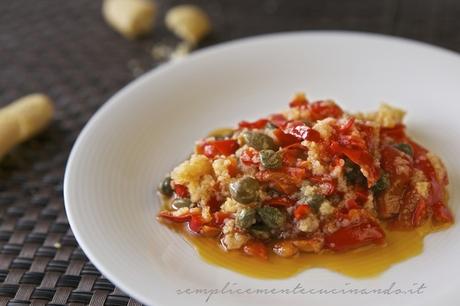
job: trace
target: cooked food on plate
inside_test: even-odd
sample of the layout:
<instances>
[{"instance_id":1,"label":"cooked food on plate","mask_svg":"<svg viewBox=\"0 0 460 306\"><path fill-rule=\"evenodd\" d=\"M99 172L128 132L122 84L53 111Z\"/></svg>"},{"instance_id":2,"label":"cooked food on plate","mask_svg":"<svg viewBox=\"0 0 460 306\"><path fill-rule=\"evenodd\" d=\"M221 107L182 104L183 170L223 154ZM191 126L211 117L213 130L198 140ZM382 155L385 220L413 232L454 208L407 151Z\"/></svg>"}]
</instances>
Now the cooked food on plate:
<instances>
[{"instance_id":1,"label":"cooked food on plate","mask_svg":"<svg viewBox=\"0 0 460 306\"><path fill-rule=\"evenodd\" d=\"M340 255L361 248L386 248L387 234L393 231L412 231L427 225L447 225L453 223L453 216L447 205L448 197L448 175L440 158L409 137L403 123L404 111L383 103L374 113L348 113L331 100L311 101L301 93L294 97L286 111L270 115L255 121L241 121L236 128L216 130L197 142L192 155L168 174L159 188L164 204L157 217L167 224L180 224L186 228L185 235L195 235L194 239L214 239L224 252L238 252L270 262L274 256L289 258L302 256L302 253L314 253L318 256L334 253Z\"/></svg>"}]
</instances>

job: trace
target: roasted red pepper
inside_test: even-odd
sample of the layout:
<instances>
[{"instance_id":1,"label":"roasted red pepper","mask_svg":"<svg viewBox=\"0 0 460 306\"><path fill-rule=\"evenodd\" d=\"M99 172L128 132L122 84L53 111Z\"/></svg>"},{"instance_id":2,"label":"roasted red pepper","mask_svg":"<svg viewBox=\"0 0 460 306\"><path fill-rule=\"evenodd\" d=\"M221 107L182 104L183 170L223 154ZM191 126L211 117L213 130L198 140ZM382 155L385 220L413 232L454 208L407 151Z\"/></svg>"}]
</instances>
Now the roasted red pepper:
<instances>
[{"instance_id":1,"label":"roasted red pepper","mask_svg":"<svg viewBox=\"0 0 460 306\"><path fill-rule=\"evenodd\" d=\"M326 235L325 239L325 243L326 247L334 251L344 251L361 247L370 244L381 244L384 242L385 234L383 230L375 223L369 222L340 228L332 234Z\"/></svg>"},{"instance_id":2,"label":"roasted red pepper","mask_svg":"<svg viewBox=\"0 0 460 306\"><path fill-rule=\"evenodd\" d=\"M186 222L190 220L191 216L189 213L179 216L175 216L169 211L161 211L158 216L167 220L178 223L182 223Z\"/></svg>"},{"instance_id":3,"label":"roasted red pepper","mask_svg":"<svg viewBox=\"0 0 460 306\"><path fill-rule=\"evenodd\" d=\"M356 119L355 117L352 117L348 119L346 123L339 127L339 132L344 133L349 132L349 131L353 126L354 123Z\"/></svg>"},{"instance_id":4,"label":"roasted red pepper","mask_svg":"<svg viewBox=\"0 0 460 306\"><path fill-rule=\"evenodd\" d=\"M330 146L331 151L339 154L343 154L349 158L353 162L360 166L362 172L368 181L368 187L373 186L377 181L379 177L379 172L377 168L374 163L374 159L370 153L364 150L358 149L351 149L346 147L342 145L337 142L333 141Z\"/></svg>"},{"instance_id":5,"label":"roasted red pepper","mask_svg":"<svg viewBox=\"0 0 460 306\"><path fill-rule=\"evenodd\" d=\"M267 248L264 244L264 243L257 241L250 241L244 245L243 249L244 253L250 256L254 256L264 260L268 260L268 253Z\"/></svg>"},{"instance_id":6,"label":"roasted red pepper","mask_svg":"<svg viewBox=\"0 0 460 306\"><path fill-rule=\"evenodd\" d=\"M294 211L294 218L295 220L299 220L304 218L310 214L311 210L310 206L308 205L302 204L298 206L297 206Z\"/></svg>"},{"instance_id":7,"label":"roasted red pepper","mask_svg":"<svg viewBox=\"0 0 460 306\"><path fill-rule=\"evenodd\" d=\"M239 128L241 129L245 128L252 129L260 129L264 128L269 121L268 119L259 119L259 120L252 122L245 121L241 121L239 124Z\"/></svg>"},{"instance_id":8,"label":"roasted red pepper","mask_svg":"<svg viewBox=\"0 0 460 306\"><path fill-rule=\"evenodd\" d=\"M303 95L298 95L289 103L289 107L292 108L307 108L309 104L309 103L305 96Z\"/></svg>"},{"instance_id":9,"label":"roasted red pepper","mask_svg":"<svg viewBox=\"0 0 460 306\"><path fill-rule=\"evenodd\" d=\"M298 159L306 159L307 157L307 153L308 149L306 147L299 143L295 143L288 146L283 149L282 152L283 165L287 167L296 167Z\"/></svg>"},{"instance_id":10,"label":"roasted red pepper","mask_svg":"<svg viewBox=\"0 0 460 306\"><path fill-rule=\"evenodd\" d=\"M204 224L203 220L201 215L197 214L195 214L190 216L190 220L188 224L190 230L196 233L200 233L200 231L202 228Z\"/></svg>"},{"instance_id":11,"label":"roasted red pepper","mask_svg":"<svg viewBox=\"0 0 460 306\"><path fill-rule=\"evenodd\" d=\"M214 140L206 141L202 143L197 145L197 152L204 155L209 158L214 158L215 156L222 155L227 156L233 154L239 147L237 141L232 139L228 139L224 140Z\"/></svg>"},{"instance_id":12,"label":"roasted red pepper","mask_svg":"<svg viewBox=\"0 0 460 306\"><path fill-rule=\"evenodd\" d=\"M383 230L372 215L366 209L351 209L345 213L336 212L336 219L329 221L335 224L342 224L342 227L331 233L325 235L325 244L327 248L336 251L343 251L358 248L370 244L380 244L384 242L385 234Z\"/></svg>"},{"instance_id":13,"label":"roasted red pepper","mask_svg":"<svg viewBox=\"0 0 460 306\"><path fill-rule=\"evenodd\" d=\"M321 120L326 118L329 117L339 118L343 113L342 109L335 103L331 101L319 101L312 103L309 108L310 110L310 115L312 119L312 120L316 121L317 120Z\"/></svg>"},{"instance_id":14,"label":"roasted red pepper","mask_svg":"<svg viewBox=\"0 0 460 306\"><path fill-rule=\"evenodd\" d=\"M288 122L283 129L283 132L287 134L292 135L299 139L300 140L306 140L315 142L319 142L321 141L321 137L318 131L315 130L309 127L304 123L300 121L291 121L293 122Z\"/></svg>"},{"instance_id":15,"label":"roasted red pepper","mask_svg":"<svg viewBox=\"0 0 460 306\"><path fill-rule=\"evenodd\" d=\"M179 184L174 184L174 190L177 196L181 198L188 198L190 195L187 187L183 185Z\"/></svg>"},{"instance_id":16,"label":"roasted red pepper","mask_svg":"<svg viewBox=\"0 0 460 306\"><path fill-rule=\"evenodd\" d=\"M302 141L299 138L290 134L287 134L280 129L278 128L273 131L273 133L277 140L280 146L283 147L289 146L296 143L300 143Z\"/></svg>"},{"instance_id":17,"label":"roasted red pepper","mask_svg":"<svg viewBox=\"0 0 460 306\"><path fill-rule=\"evenodd\" d=\"M228 213L222 211L218 211L213 214L213 224L219 226L223 224L225 219L229 218L231 215L232 214Z\"/></svg>"},{"instance_id":18,"label":"roasted red pepper","mask_svg":"<svg viewBox=\"0 0 460 306\"><path fill-rule=\"evenodd\" d=\"M264 170L256 173L256 178L260 181L266 183L271 187L280 192L289 195L297 191L297 184L301 183L299 182L292 176L282 172L269 170Z\"/></svg>"},{"instance_id":19,"label":"roasted red pepper","mask_svg":"<svg viewBox=\"0 0 460 306\"><path fill-rule=\"evenodd\" d=\"M337 186L337 179L331 177L327 175L323 175L325 176L312 176L308 178L309 180L318 185L319 185L320 189L324 195L328 196L333 194L336 192Z\"/></svg>"},{"instance_id":20,"label":"roasted red pepper","mask_svg":"<svg viewBox=\"0 0 460 306\"><path fill-rule=\"evenodd\" d=\"M264 202L265 204L273 206L280 206L289 207L294 205L295 203L296 202L286 197L276 197L274 198L273 198Z\"/></svg>"},{"instance_id":21,"label":"roasted red pepper","mask_svg":"<svg viewBox=\"0 0 460 306\"><path fill-rule=\"evenodd\" d=\"M433 217L435 222L440 223L452 223L454 219L452 214L450 210L440 201L436 202L432 205L432 207Z\"/></svg>"},{"instance_id":22,"label":"roasted red pepper","mask_svg":"<svg viewBox=\"0 0 460 306\"><path fill-rule=\"evenodd\" d=\"M397 142L401 142L406 139L405 131L405 127L403 124L399 124L391 128L382 128L380 129L380 133L381 137L387 137L391 138Z\"/></svg>"},{"instance_id":23,"label":"roasted red pepper","mask_svg":"<svg viewBox=\"0 0 460 306\"><path fill-rule=\"evenodd\" d=\"M276 126L282 128L288 121L286 117L282 114L274 114L269 117L271 123Z\"/></svg>"}]
</instances>

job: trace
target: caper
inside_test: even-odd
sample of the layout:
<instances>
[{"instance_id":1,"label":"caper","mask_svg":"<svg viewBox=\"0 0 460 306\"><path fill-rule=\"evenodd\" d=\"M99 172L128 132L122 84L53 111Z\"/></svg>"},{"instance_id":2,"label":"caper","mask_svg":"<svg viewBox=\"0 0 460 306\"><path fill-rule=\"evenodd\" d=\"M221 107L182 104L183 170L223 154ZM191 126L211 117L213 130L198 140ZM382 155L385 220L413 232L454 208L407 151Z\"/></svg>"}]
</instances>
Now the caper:
<instances>
[{"instance_id":1,"label":"caper","mask_svg":"<svg viewBox=\"0 0 460 306\"><path fill-rule=\"evenodd\" d=\"M359 165L358 165L347 158L345 158L344 172L347 182L351 184L356 185L367 186L367 180L365 176L362 173L360 169Z\"/></svg>"},{"instance_id":2,"label":"caper","mask_svg":"<svg viewBox=\"0 0 460 306\"><path fill-rule=\"evenodd\" d=\"M271 235L270 228L263 224L257 224L259 223L255 224L249 228L249 233L254 237L257 239L263 240L267 240L271 238Z\"/></svg>"},{"instance_id":3,"label":"caper","mask_svg":"<svg viewBox=\"0 0 460 306\"><path fill-rule=\"evenodd\" d=\"M160 193L164 195L169 197L172 196L173 192L173 187L172 189L171 184L172 180L171 177L166 177L162 182L159 187L159 189Z\"/></svg>"},{"instance_id":4,"label":"caper","mask_svg":"<svg viewBox=\"0 0 460 306\"><path fill-rule=\"evenodd\" d=\"M413 156L413 149L411 145L406 143L400 143L393 146L395 147L395 148L409 155L409 156Z\"/></svg>"},{"instance_id":5,"label":"caper","mask_svg":"<svg viewBox=\"0 0 460 306\"><path fill-rule=\"evenodd\" d=\"M263 150L259 152L260 163L261 161L262 166L268 169L276 169L281 167L282 165L282 158L279 152L276 152L272 150Z\"/></svg>"},{"instance_id":6,"label":"caper","mask_svg":"<svg viewBox=\"0 0 460 306\"><path fill-rule=\"evenodd\" d=\"M253 148L259 151L261 150L265 150L269 149L271 150L275 150L279 147L275 144L274 139L269 136L265 134L259 132L255 132L247 131L242 134L242 136L244 143Z\"/></svg>"},{"instance_id":7,"label":"caper","mask_svg":"<svg viewBox=\"0 0 460 306\"><path fill-rule=\"evenodd\" d=\"M249 228L249 227L255 223L256 223L256 213L255 209L247 207L240 210L237 214L235 218L235 225L240 228L245 229Z\"/></svg>"},{"instance_id":8,"label":"caper","mask_svg":"<svg viewBox=\"0 0 460 306\"><path fill-rule=\"evenodd\" d=\"M177 210L178 209L186 207L190 207L192 203L190 199L186 198L177 198L172 201L171 206L172 208Z\"/></svg>"},{"instance_id":9,"label":"caper","mask_svg":"<svg viewBox=\"0 0 460 306\"><path fill-rule=\"evenodd\" d=\"M248 204L257 200L258 196L259 188L259 184L257 180L248 176L246 176L230 184L229 187L230 193L232 198L236 201L243 204Z\"/></svg>"},{"instance_id":10,"label":"caper","mask_svg":"<svg viewBox=\"0 0 460 306\"><path fill-rule=\"evenodd\" d=\"M213 130L209 134L208 132L208 137L214 137L217 139L224 139L229 138L233 135L234 131L233 129L229 128L221 128Z\"/></svg>"},{"instance_id":11,"label":"caper","mask_svg":"<svg viewBox=\"0 0 460 306\"><path fill-rule=\"evenodd\" d=\"M372 188L371 188L373 192L377 194L382 192L387 189L390 185L390 181L389 177L387 173L383 173L379 179Z\"/></svg>"},{"instance_id":12,"label":"caper","mask_svg":"<svg viewBox=\"0 0 460 306\"><path fill-rule=\"evenodd\" d=\"M319 194L314 194L310 195L302 197L301 202L304 203L308 204L313 210L318 211L319 208L321 204L325 199L325 198L323 195Z\"/></svg>"},{"instance_id":13,"label":"caper","mask_svg":"<svg viewBox=\"0 0 460 306\"><path fill-rule=\"evenodd\" d=\"M270 206L265 206L257 208L257 213L260 218L264 224L270 228L275 229L282 227L286 222L287 216L286 218L286 214L282 212L278 209Z\"/></svg>"}]
</instances>

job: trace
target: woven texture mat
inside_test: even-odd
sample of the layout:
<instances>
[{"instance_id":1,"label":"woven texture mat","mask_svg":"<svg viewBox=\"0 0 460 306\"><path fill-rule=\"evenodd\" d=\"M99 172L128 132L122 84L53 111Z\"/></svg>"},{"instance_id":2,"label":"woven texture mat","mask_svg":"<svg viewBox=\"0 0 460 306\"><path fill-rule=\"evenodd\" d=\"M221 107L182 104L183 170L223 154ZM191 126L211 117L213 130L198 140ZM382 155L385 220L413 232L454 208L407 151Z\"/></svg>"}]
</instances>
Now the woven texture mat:
<instances>
[{"instance_id":1,"label":"woven texture mat","mask_svg":"<svg viewBox=\"0 0 460 306\"><path fill-rule=\"evenodd\" d=\"M138 75L158 65L150 54L152 46L161 42L173 47L177 40L160 25L152 36L137 42L127 41L107 27L100 14L100 1L92 0L59 1L55 0L1 0L0 5L0 106L28 93L43 92L51 96L56 104L57 112L54 122L44 133L17 148L0 163L0 305L52 304L95 305L132 305L139 304L119 290L90 263L78 245L69 227L63 204L63 178L65 166L71 147L83 126L94 112L114 93ZM455 50L460 50L460 38L458 23L460 5L459 1L400 1L394 0L370 1L284 1L278 0L256 1L202 1L193 1L207 10L213 18L215 32L202 46L235 38L276 31L314 29L338 29L361 30L406 36L442 45ZM159 1L161 20L166 8L179 1Z\"/></svg>"}]
</instances>

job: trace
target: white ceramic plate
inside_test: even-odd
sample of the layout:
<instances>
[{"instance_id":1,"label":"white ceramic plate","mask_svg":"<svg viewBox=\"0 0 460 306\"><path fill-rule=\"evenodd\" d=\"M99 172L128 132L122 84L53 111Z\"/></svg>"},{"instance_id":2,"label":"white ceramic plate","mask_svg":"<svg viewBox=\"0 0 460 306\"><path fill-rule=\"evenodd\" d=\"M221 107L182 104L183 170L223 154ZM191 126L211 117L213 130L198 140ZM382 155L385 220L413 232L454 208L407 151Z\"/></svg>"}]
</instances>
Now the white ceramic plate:
<instances>
[{"instance_id":1,"label":"white ceramic plate","mask_svg":"<svg viewBox=\"0 0 460 306\"><path fill-rule=\"evenodd\" d=\"M232 294L214 294L207 305L321 305L388 305L392 303L408 305L459 305L460 257L460 227L456 225L446 231L430 235L425 241L426 250L419 256L394 266L377 278L356 280L322 269L313 269L286 280L263 280L253 279L203 262L182 238L154 220L160 204L154 190L166 172L187 156L196 140L215 127L233 125L241 119L252 119L284 109L293 93L305 90L311 98L334 98L346 109L354 111L375 109L381 101L388 101L408 110L407 124L412 135L443 157L448 167L452 186L451 205L458 216L460 162L458 156L460 149L460 56L451 52L416 42L376 35L339 32L306 32L263 36L229 43L197 52L182 61L165 65L150 72L120 91L92 118L78 138L69 160L65 178L65 203L70 224L79 243L92 262L112 281L126 292L144 303L155 305L200 305L205 303L205 294L177 294L177 290L192 289L220 289L229 281L232 289L290 289L300 283L304 288L343 289L357 288L384 289L396 282L394 289L412 289L414 283L424 283L427 288L420 294Z\"/></svg>"}]
</instances>

